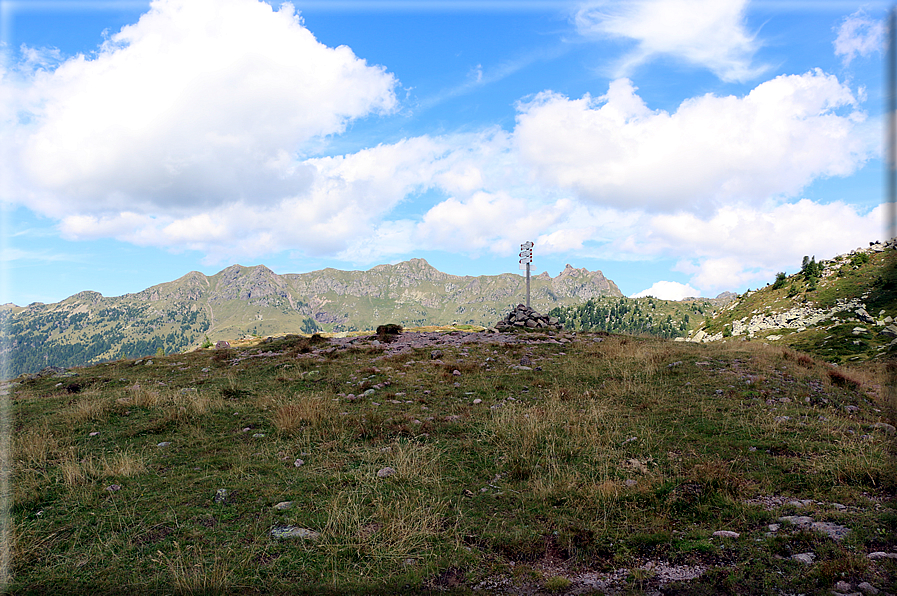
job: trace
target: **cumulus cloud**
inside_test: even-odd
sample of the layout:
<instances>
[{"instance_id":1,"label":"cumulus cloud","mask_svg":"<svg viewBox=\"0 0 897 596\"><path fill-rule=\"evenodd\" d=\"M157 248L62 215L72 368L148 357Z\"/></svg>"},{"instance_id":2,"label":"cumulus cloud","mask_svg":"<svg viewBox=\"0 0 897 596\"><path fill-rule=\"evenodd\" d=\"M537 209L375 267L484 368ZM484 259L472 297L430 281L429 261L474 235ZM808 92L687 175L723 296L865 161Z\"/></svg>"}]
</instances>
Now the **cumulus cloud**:
<instances>
[{"instance_id":1,"label":"cumulus cloud","mask_svg":"<svg viewBox=\"0 0 897 596\"><path fill-rule=\"evenodd\" d=\"M660 281L653 284L650 288L632 295L631 298L635 298L652 296L659 299L668 300L680 300L690 297L699 297L700 291L686 284L682 284L678 282L664 281Z\"/></svg>"},{"instance_id":2,"label":"cumulus cloud","mask_svg":"<svg viewBox=\"0 0 897 596\"><path fill-rule=\"evenodd\" d=\"M755 35L749 34L745 27L744 14L747 0L603 0L584 4L575 13L574 24L581 35L628 39L635 41L637 47L617 64L615 76L627 76L638 66L658 56L670 56L709 70L725 81L744 81L752 79L766 70L765 66L752 66L753 56L759 46Z\"/></svg>"},{"instance_id":3,"label":"cumulus cloud","mask_svg":"<svg viewBox=\"0 0 897 596\"><path fill-rule=\"evenodd\" d=\"M856 12L845 18L837 28L837 37L833 43L836 56L841 56L845 66L849 64L856 56L865 57L873 53L882 51L886 33L884 21L870 18L862 8Z\"/></svg>"},{"instance_id":4,"label":"cumulus cloud","mask_svg":"<svg viewBox=\"0 0 897 596\"><path fill-rule=\"evenodd\" d=\"M352 119L396 109L395 77L355 56L348 47L329 48L316 40L289 3L276 10L258 0L155 0L139 21L114 34L92 58L81 55L62 61L56 68L25 68L27 63L46 64L40 53L26 53L26 64L3 78L4 94L13 94L18 114L27 114L27 120L4 118L3 142L15 145L18 158L11 170L20 173L11 192L35 211L54 216L74 210L101 214L107 211L190 213L239 201L267 204L306 190L313 181L314 169L296 160L314 140L343 131Z\"/></svg>"},{"instance_id":5,"label":"cumulus cloud","mask_svg":"<svg viewBox=\"0 0 897 596\"><path fill-rule=\"evenodd\" d=\"M752 284L763 285L772 280L778 271L796 271L804 255L815 255L819 260L845 253L881 236L884 212L881 205L864 214L855 206L839 202L822 204L803 199L795 203L785 204L766 210L743 207L725 207L706 219L690 213L666 214L647 217L644 230L638 237L631 236L622 241L622 247L641 255L661 255L679 260L674 269L691 276L690 283L705 291L718 292Z\"/></svg>"},{"instance_id":6,"label":"cumulus cloud","mask_svg":"<svg viewBox=\"0 0 897 596\"><path fill-rule=\"evenodd\" d=\"M582 199L609 206L658 210L704 210L735 201L758 204L776 196L793 196L817 177L850 175L878 149L880 130L867 125L856 95L836 78L817 69L801 75L783 75L759 85L744 97L706 95L685 100L674 113L648 108L628 78L612 81L605 96L573 99L551 92L540 93L531 101L519 104L514 139L522 161L542 184L572 190Z\"/></svg>"}]
</instances>

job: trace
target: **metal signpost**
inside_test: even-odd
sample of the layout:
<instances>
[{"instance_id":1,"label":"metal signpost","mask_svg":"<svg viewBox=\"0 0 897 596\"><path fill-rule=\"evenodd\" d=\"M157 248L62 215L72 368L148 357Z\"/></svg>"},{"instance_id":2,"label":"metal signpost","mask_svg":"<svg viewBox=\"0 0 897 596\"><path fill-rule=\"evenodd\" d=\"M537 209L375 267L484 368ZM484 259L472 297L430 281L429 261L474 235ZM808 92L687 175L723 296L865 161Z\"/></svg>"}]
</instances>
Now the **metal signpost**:
<instances>
[{"instance_id":1,"label":"metal signpost","mask_svg":"<svg viewBox=\"0 0 897 596\"><path fill-rule=\"evenodd\" d=\"M530 308L530 265L532 261L532 249L534 245L532 242L527 241L521 245L521 251L518 255L521 257L519 261L520 265L520 269L524 269L525 264L526 276L526 307Z\"/></svg>"}]
</instances>

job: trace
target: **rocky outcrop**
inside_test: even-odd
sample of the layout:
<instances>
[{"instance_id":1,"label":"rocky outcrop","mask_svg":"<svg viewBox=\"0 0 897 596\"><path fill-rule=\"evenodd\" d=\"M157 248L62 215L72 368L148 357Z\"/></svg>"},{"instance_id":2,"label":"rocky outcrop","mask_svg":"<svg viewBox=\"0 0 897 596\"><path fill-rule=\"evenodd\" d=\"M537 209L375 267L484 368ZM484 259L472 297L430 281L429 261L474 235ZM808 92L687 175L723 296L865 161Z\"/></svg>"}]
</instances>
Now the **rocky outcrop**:
<instances>
[{"instance_id":1,"label":"rocky outcrop","mask_svg":"<svg viewBox=\"0 0 897 596\"><path fill-rule=\"evenodd\" d=\"M497 332L512 330L516 328L523 329L560 330L564 329L557 318L541 314L533 309L522 304L518 304L516 308L509 313L501 320L496 323L492 329Z\"/></svg>"}]
</instances>

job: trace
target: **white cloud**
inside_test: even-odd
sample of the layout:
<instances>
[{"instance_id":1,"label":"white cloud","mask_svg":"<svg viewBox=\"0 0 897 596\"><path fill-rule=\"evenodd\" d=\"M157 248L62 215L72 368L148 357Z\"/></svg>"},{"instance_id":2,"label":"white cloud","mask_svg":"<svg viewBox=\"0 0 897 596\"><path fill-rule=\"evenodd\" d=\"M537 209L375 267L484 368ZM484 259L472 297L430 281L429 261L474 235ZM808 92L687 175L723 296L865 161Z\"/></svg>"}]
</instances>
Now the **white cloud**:
<instances>
[{"instance_id":1,"label":"white cloud","mask_svg":"<svg viewBox=\"0 0 897 596\"><path fill-rule=\"evenodd\" d=\"M845 18L837 29L837 37L834 42L835 54L841 57L846 67L857 56L866 57L873 53L882 51L886 32L884 21L869 18L862 8L856 12Z\"/></svg>"},{"instance_id":2,"label":"white cloud","mask_svg":"<svg viewBox=\"0 0 897 596\"><path fill-rule=\"evenodd\" d=\"M744 13L747 0L601 0L584 4L576 12L574 22L579 34L634 40L637 45L617 66L614 76L628 76L638 66L658 56L670 56L710 70L724 81L747 81L766 71L766 66L754 67L751 63L759 44L745 28Z\"/></svg>"},{"instance_id":3,"label":"white cloud","mask_svg":"<svg viewBox=\"0 0 897 596\"><path fill-rule=\"evenodd\" d=\"M814 255L821 260L845 253L882 236L884 210L880 206L863 215L854 206L839 202L822 204L803 199L796 203L780 205L766 211L745 207L729 207L721 209L705 220L689 213L649 216L639 237L631 236L621 243L623 248L644 255L656 255L680 260L674 269L691 275L690 283L706 291L716 292L735 289L746 284L764 285L773 280L777 271L794 271L799 268L803 255Z\"/></svg>"},{"instance_id":4,"label":"white cloud","mask_svg":"<svg viewBox=\"0 0 897 596\"><path fill-rule=\"evenodd\" d=\"M690 297L696 297L700 296L700 291L688 285L677 282L665 281L660 281L653 284L650 288L632 295L631 298L652 296L659 299L668 300L680 300Z\"/></svg>"},{"instance_id":5,"label":"white cloud","mask_svg":"<svg viewBox=\"0 0 897 596\"><path fill-rule=\"evenodd\" d=\"M4 189L33 209L54 216L76 210L99 214L126 209L142 213L166 212L184 215L239 201L268 204L306 190L315 172L295 160L316 139L343 131L350 120L396 108L395 77L355 56L348 47L329 48L317 41L288 3L276 11L258 0L156 0L139 21L109 38L95 57L75 56L55 68L4 74L4 94L13 94L19 113L29 113L29 123L4 117L2 141L16 146L18 159L10 170L21 173L14 187ZM40 63L38 52L27 60Z\"/></svg>"},{"instance_id":6,"label":"white cloud","mask_svg":"<svg viewBox=\"0 0 897 596\"><path fill-rule=\"evenodd\" d=\"M856 98L847 86L818 69L802 75L780 76L761 84L744 97L706 95L685 100L673 114L648 108L628 79L611 81L607 94L594 100L589 96L572 100L549 91L538 94L531 102L519 104L514 139L522 161L543 185L573 190L582 199L609 206L655 210L685 209L699 211L738 201L758 204L776 196L793 196L814 179L827 176L846 176L858 169L880 144L880 131L866 124Z\"/></svg>"}]
</instances>

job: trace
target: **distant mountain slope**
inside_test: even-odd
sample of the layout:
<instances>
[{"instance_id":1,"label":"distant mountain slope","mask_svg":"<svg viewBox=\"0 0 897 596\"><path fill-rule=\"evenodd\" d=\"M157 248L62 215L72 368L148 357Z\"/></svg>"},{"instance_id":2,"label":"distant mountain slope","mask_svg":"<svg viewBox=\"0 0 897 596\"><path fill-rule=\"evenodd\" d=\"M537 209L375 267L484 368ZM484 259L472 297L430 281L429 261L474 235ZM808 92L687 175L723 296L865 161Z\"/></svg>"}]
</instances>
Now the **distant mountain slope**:
<instances>
[{"instance_id":1,"label":"distant mountain slope","mask_svg":"<svg viewBox=\"0 0 897 596\"><path fill-rule=\"evenodd\" d=\"M728 339L752 339L778 343L815 354L833 363L862 360L893 353L897 345L897 242L893 240L886 243L877 243L816 263L814 259L806 259L800 272L790 276L784 276L763 288L746 293L722 309L702 327L689 335L688 340L704 342Z\"/></svg>"},{"instance_id":2,"label":"distant mountain slope","mask_svg":"<svg viewBox=\"0 0 897 596\"><path fill-rule=\"evenodd\" d=\"M513 306L525 300L525 277L513 274L489 276L455 276L438 271L421 258L390 265L379 265L367 271L342 271L330 269L306 273L278 275L263 265L248 267L233 265L210 277L194 271L178 279L119 297L105 297L95 292L82 292L55 304L0 305L0 327L11 376L49 366L71 366L111 359L151 355L161 348L165 353L186 350L210 340L233 339L248 335L326 331L370 330L383 323L398 323L406 326L459 323L492 325ZM602 296L622 297L620 289L600 272L568 267L553 279L545 272L531 279L531 305L544 313L556 306L576 305Z\"/></svg>"}]
</instances>

